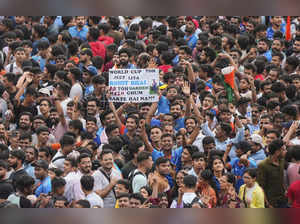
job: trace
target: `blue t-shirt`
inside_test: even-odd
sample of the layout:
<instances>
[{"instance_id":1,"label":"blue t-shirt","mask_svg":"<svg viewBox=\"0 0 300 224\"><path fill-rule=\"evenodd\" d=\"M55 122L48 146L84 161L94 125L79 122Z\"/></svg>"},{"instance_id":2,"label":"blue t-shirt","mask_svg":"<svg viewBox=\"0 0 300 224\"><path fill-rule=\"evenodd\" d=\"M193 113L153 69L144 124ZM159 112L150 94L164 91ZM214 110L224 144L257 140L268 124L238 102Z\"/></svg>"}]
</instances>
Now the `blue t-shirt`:
<instances>
[{"instance_id":1,"label":"blue t-shirt","mask_svg":"<svg viewBox=\"0 0 300 224\"><path fill-rule=\"evenodd\" d=\"M162 113L165 114L171 113L170 112L170 102L165 96L161 96L158 103L158 115Z\"/></svg>"},{"instance_id":2,"label":"blue t-shirt","mask_svg":"<svg viewBox=\"0 0 300 224\"><path fill-rule=\"evenodd\" d=\"M196 34L195 33L190 36L185 36L184 38L187 42L188 40L188 46L193 50L195 48L198 38Z\"/></svg>"},{"instance_id":3,"label":"blue t-shirt","mask_svg":"<svg viewBox=\"0 0 300 224\"><path fill-rule=\"evenodd\" d=\"M41 71L44 71L44 66L45 68L46 62L47 60L38 55L36 55L32 57L32 59L39 63Z\"/></svg>"},{"instance_id":4,"label":"blue t-shirt","mask_svg":"<svg viewBox=\"0 0 300 224\"><path fill-rule=\"evenodd\" d=\"M74 37L80 38L81 40L86 41L87 39L87 35L89 30L87 26L85 26L80 30L77 29L77 26L72 26L74 27L70 27L69 30L68 30L71 36Z\"/></svg>"},{"instance_id":5,"label":"blue t-shirt","mask_svg":"<svg viewBox=\"0 0 300 224\"><path fill-rule=\"evenodd\" d=\"M40 197L38 196L42 193L46 194L50 193L52 189L51 184L51 180L50 176L47 176L44 180L39 183L40 184L38 188L36 189L35 193L36 197Z\"/></svg>"},{"instance_id":6,"label":"blue t-shirt","mask_svg":"<svg viewBox=\"0 0 300 224\"><path fill-rule=\"evenodd\" d=\"M244 182L242 177L246 169L251 168L257 168L256 162L251 159L248 159L249 163L249 166L247 167L240 163L239 164L240 158L235 158L231 160L230 163L229 163L232 169L231 168L231 173L233 173L236 177L237 179L235 187L236 187L236 191L238 192L240 187L244 184Z\"/></svg>"}]
</instances>

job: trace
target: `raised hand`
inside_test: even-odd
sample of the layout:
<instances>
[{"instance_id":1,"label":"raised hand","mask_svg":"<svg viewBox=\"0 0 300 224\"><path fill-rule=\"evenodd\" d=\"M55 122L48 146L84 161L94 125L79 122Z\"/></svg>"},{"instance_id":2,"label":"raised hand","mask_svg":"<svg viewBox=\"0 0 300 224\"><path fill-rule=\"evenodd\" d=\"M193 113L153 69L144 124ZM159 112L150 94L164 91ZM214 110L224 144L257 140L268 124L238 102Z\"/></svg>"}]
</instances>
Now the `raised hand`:
<instances>
[{"instance_id":1,"label":"raised hand","mask_svg":"<svg viewBox=\"0 0 300 224\"><path fill-rule=\"evenodd\" d=\"M191 93L190 89L190 85L188 81L185 81L183 86L182 89L183 94L187 97L191 96L190 95L190 91Z\"/></svg>"}]
</instances>

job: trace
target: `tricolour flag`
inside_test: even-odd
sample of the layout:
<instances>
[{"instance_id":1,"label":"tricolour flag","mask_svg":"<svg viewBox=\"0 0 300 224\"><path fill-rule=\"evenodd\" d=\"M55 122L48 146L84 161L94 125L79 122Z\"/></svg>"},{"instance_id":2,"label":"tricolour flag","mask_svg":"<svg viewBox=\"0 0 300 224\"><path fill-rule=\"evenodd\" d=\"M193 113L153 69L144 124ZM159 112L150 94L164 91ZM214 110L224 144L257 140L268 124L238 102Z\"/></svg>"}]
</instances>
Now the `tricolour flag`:
<instances>
[{"instance_id":1,"label":"tricolour flag","mask_svg":"<svg viewBox=\"0 0 300 224\"><path fill-rule=\"evenodd\" d=\"M235 67L233 66L230 66L223 68L221 71L223 75L224 79L224 83L227 94L228 99L230 103L233 101L233 91L235 87Z\"/></svg>"}]
</instances>

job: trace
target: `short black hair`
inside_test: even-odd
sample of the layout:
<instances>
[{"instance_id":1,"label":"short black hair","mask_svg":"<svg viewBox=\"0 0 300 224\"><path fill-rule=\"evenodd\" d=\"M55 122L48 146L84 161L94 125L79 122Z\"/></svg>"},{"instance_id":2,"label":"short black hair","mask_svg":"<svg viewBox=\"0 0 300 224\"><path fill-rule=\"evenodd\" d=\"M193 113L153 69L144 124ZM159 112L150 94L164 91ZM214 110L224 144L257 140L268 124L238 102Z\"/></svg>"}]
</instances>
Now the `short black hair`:
<instances>
[{"instance_id":1,"label":"short black hair","mask_svg":"<svg viewBox=\"0 0 300 224\"><path fill-rule=\"evenodd\" d=\"M91 205L89 201L88 200L84 200L83 199L76 201L75 205L76 204L77 204L81 206L83 208L91 208Z\"/></svg>"},{"instance_id":2,"label":"short black hair","mask_svg":"<svg viewBox=\"0 0 300 224\"><path fill-rule=\"evenodd\" d=\"M194 189L196 187L197 183L197 177L196 177L193 175L188 175L184 177L183 182L184 186L189 189Z\"/></svg>"},{"instance_id":3,"label":"short black hair","mask_svg":"<svg viewBox=\"0 0 300 224\"><path fill-rule=\"evenodd\" d=\"M12 150L11 152L10 150L10 155L13 157L18 158L16 159L21 160L22 164L25 160L25 152L22 150Z\"/></svg>"},{"instance_id":4,"label":"short black hair","mask_svg":"<svg viewBox=\"0 0 300 224\"><path fill-rule=\"evenodd\" d=\"M145 198L139 193L134 193L130 195L129 199L135 199L139 201L140 201L141 204L143 204L145 200Z\"/></svg>"},{"instance_id":5,"label":"short black hair","mask_svg":"<svg viewBox=\"0 0 300 224\"><path fill-rule=\"evenodd\" d=\"M141 163L146 160L150 158L149 157L153 156L152 155L150 152L146 151L141 151L143 152L138 153L137 158L137 162L138 164Z\"/></svg>"},{"instance_id":6,"label":"short black hair","mask_svg":"<svg viewBox=\"0 0 300 224\"><path fill-rule=\"evenodd\" d=\"M92 191L94 187L94 181L95 181L93 176L87 175L85 175L81 177L80 181L82 189L86 190L87 191Z\"/></svg>"},{"instance_id":7,"label":"short black hair","mask_svg":"<svg viewBox=\"0 0 300 224\"><path fill-rule=\"evenodd\" d=\"M103 149L105 150L101 150L103 151L101 152L99 157L101 161L103 159L104 155L109 154L113 154L113 151L109 149Z\"/></svg>"},{"instance_id":8,"label":"short black hair","mask_svg":"<svg viewBox=\"0 0 300 224\"><path fill-rule=\"evenodd\" d=\"M58 188L62 187L66 185L66 182L64 178L60 177L54 177L51 181L52 192L55 192L57 188Z\"/></svg>"},{"instance_id":9,"label":"short black hair","mask_svg":"<svg viewBox=\"0 0 300 224\"><path fill-rule=\"evenodd\" d=\"M169 162L170 164L170 160L169 159L164 157L161 157L157 159L155 163L155 167L159 167L161 164L168 163Z\"/></svg>"},{"instance_id":10,"label":"short black hair","mask_svg":"<svg viewBox=\"0 0 300 224\"><path fill-rule=\"evenodd\" d=\"M244 173L245 175L245 173L249 174L251 178L256 178L257 176L257 169L253 168L249 168L245 170Z\"/></svg>"},{"instance_id":11,"label":"short black hair","mask_svg":"<svg viewBox=\"0 0 300 224\"><path fill-rule=\"evenodd\" d=\"M268 147L270 155L274 155L276 151L280 150L283 146L284 144L282 140L280 139L276 139L270 143Z\"/></svg>"},{"instance_id":12,"label":"short black hair","mask_svg":"<svg viewBox=\"0 0 300 224\"><path fill-rule=\"evenodd\" d=\"M64 134L60 140L60 144L62 148L65 146L72 145L76 142L75 141L74 137L70 135Z\"/></svg>"}]
</instances>

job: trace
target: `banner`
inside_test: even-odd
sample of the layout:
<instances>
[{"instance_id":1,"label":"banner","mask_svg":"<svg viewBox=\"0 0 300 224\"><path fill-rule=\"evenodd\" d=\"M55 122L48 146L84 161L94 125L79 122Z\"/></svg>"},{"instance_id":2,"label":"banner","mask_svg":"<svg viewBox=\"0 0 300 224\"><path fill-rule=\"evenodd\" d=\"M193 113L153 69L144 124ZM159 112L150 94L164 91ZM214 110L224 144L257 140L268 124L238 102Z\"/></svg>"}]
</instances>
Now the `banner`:
<instances>
[{"instance_id":1,"label":"banner","mask_svg":"<svg viewBox=\"0 0 300 224\"><path fill-rule=\"evenodd\" d=\"M111 96L110 101L115 102L158 102L159 100L158 92L159 86L159 69L122 69L112 70L112 68L109 72L109 87Z\"/></svg>"}]
</instances>

